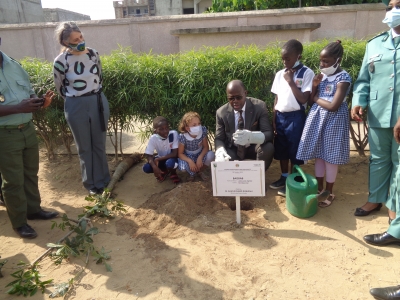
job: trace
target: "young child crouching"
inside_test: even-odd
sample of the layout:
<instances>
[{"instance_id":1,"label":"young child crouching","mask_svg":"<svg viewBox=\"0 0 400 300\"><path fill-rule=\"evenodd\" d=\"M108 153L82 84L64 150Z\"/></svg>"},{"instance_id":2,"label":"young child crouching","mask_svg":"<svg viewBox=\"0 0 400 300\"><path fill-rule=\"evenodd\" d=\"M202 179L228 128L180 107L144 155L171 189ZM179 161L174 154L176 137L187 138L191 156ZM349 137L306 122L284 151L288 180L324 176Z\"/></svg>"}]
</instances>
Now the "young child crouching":
<instances>
[{"instance_id":1,"label":"young child crouching","mask_svg":"<svg viewBox=\"0 0 400 300\"><path fill-rule=\"evenodd\" d=\"M145 152L146 157L148 161L143 167L143 171L146 173L154 173L154 175L159 182L163 182L168 175L175 185L181 181L176 172L178 165L178 161L177 157L178 153L178 133L174 130L170 130L168 121L163 116L158 116L153 121L153 127L154 133L150 138L147 146ZM156 151L156 156L154 153Z\"/></svg>"}]
</instances>

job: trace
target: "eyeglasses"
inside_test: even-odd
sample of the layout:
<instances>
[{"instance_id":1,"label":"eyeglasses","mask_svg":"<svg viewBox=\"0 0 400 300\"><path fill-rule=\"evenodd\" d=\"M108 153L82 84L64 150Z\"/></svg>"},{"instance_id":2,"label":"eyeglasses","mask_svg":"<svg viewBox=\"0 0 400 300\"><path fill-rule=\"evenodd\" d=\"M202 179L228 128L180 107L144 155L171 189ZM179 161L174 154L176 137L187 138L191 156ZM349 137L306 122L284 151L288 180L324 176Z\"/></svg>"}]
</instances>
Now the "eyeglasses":
<instances>
[{"instance_id":1,"label":"eyeglasses","mask_svg":"<svg viewBox=\"0 0 400 300\"><path fill-rule=\"evenodd\" d=\"M393 8L393 7L397 9L400 9L400 5L396 5L394 6L390 6L386 7L385 11L386 9L386 13L387 12L392 10Z\"/></svg>"},{"instance_id":2,"label":"eyeglasses","mask_svg":"<svg viewBox=\"0 0 400 300\"><path fill-rule=\"evenodd\" d=\"M239 95L237 96L232 96L228 97L228 101L231 102L235 100L239 101L243 99L243 96Z\"/></svg>"}]
</instances>

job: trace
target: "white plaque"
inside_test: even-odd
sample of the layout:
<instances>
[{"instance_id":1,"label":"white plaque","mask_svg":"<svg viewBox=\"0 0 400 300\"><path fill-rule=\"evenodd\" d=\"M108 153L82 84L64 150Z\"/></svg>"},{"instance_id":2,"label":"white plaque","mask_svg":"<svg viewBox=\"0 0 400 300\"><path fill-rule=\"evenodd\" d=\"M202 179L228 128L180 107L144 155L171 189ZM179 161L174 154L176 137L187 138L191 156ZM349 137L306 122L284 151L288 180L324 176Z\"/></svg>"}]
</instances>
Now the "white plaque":
<instances>
[{"instance_id":1,"label":"white plaque","mask_svg":"<svg viewBox=\"0 0 400 300\"><path fill-rule=\"evenodd\" d=\"M216 162L212 162L211 165L213 189L213 196L265 196L265 165L264 161L249 161L236 161Z\"/></svg>"}]
</instances>

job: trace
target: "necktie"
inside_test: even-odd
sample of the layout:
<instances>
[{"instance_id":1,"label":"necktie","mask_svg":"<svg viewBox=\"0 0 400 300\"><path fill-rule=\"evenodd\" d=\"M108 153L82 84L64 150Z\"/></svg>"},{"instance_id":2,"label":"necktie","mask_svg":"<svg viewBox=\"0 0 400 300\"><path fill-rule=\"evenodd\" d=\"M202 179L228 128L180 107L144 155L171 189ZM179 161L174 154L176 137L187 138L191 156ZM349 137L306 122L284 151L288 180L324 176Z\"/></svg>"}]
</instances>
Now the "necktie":
<instances>
[{"instance_id":1,"label":"necktie","mask_svg":"<svg viewBox=\"0 0 400 300\"><path fill-rule=\"evenodd\" d=\"M397 48L397 47L399 44L400 40L400 36L396 36L398 37L393 38L393 43L395 48Z\"/></svg>"},{"instance_id":2,"label":"necktie","mask_svg":"<svg viewBox=\"0 0 400 300\"><path fill-rule=\"evenodd\" d=\"M243 160L245 156L246 149L245 146L239 145L237 145L237 154L240 160ZM239 111L238 126L238 130L243 130L244 128L244 121L242 113L243 113L243 110L241 110Z\"/></svg>"}]
</instances>

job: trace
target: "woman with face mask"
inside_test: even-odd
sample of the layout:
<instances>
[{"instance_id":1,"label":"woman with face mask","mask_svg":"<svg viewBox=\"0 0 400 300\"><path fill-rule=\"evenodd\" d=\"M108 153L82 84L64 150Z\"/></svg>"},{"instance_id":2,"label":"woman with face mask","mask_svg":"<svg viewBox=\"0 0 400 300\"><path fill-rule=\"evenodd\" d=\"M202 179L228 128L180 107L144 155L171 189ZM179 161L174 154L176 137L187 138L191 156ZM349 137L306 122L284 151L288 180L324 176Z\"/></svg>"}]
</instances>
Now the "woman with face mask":
<instances>
[{"instance_id":1,"label":"woman with face mask","mask_svg":"<svg viewBox=\"0 0 400 300\"><path fill-rule=\"evenodd\" d=\"M105 148L107 125L109 117L109 106L106 98L102 91L102 72L100 58L97 51L86 47L84 38L78 26L73 22L64 22L59 25L55 32L58 41L62 47L62 52L54 59L54 81L57 91L65 100L64 108L65 116L74 138L79 156L80 161L83 185L88 190L90 195L101 194L104 188L110 180L110 177Z\"/></svg>"},{"instance_id":2,"label":"woman with face mask","mask_svg":"<svg viewBox=\"0 0 400 300\"><path fill-rule=\"evenodd\" d=\"M346 164L349 159L350 146L349 137L349 117L346 98L350 90L351 78L347 72L341 69L340 65L344 50L339 40L326 45L320 54L320 68L321 74L316 75L313 80L313 85L310 100L313 104L308 114L298 149L297 155L297 159L302 160L306 160L315 159L315 175L318 182L318 190L321 194L324 190L329 192L327 198L319 203L319 207L324 208L330 206L335 199L333 192L333 188L338 170L339 165ZM324 188L324 177L326 182Z\"/></svg>"},{"instance_id":3,"label":"woman with face mask","mask_svg":"<svg viewBox=\"0 0 400 300\"><path fill-rule=\"evenodd\" d=\"M368 41L364 57L357 81L355 82L353 94L351 116L355 121L360 121L366 111L369 128L368 137L370 152L369 181L369 191L368 200L363 206L356 209L355 215L360 217L368 215L372 212L380 210L384 202L389 209L389 223L395 218L396 194L396 187L395 176L399 163L398 151L399 147L393 136L393 128L396 123L400 110L400 47L399 43L400 37L400 0L382 1L387 5L385 17L382 22L388 25L389 30L378 35Z\"/></svg>"}]
</instances>

